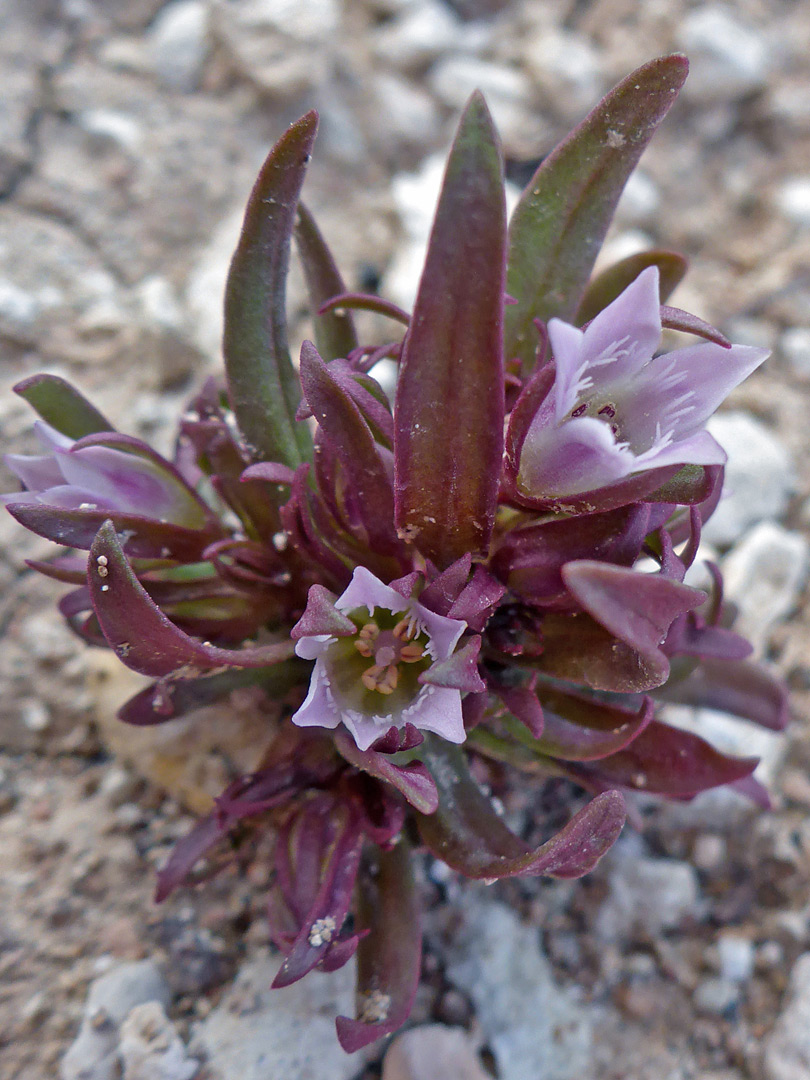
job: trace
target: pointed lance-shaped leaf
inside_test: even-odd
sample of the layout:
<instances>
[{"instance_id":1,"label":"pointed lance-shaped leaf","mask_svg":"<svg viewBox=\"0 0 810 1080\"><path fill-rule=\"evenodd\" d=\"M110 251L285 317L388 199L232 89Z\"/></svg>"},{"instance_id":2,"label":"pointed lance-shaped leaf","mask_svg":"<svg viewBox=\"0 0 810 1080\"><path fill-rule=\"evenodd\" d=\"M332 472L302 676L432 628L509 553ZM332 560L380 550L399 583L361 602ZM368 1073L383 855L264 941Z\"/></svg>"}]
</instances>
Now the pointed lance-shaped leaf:
<instances>
[{"instance_id":1,"label":"pointed lance-shaped leaf","mask_svg":"<svg viewBox=\"0 0 810 1080\"><path fill-rule=\"evenodd\" d=\"M506 358L521 357L525 372L533 368L536 340L533 319L547 320L553 316L572 321L581 302L591 271L623 188L649 140L674 101L686 77L689 63L683 55L672 55L652 60L627 76L595 108L574 131L546 157L523 194L510 222L507 291L517 301L506 310Z\"/></svg>"},{"instance_id":2,"label":"pointed lance-shaped leaf","mask_svg":"<svg viewBox=\"0 0 810 1080\"><path fill-rule=\"evenodd\" d=\"M611 756L586 764L571 764L567 766L570 775L595 780L602 786L620 786L678 798L689 798L705 790L735 782L750 775L758 763L757 758L735 758L721 753L699 736L653 719L630 745Z\"/></svg>"},{"instance_id":3,"label":"pointed lance-shaped leaf","mask_svg":"<svg viewBox=\"0 0 810 1080\"><path fill-rule=\"evenodd\" d=\"M23 380L13 387L15 393L24 398L45 422L67 437L77 439L99 432L111 432L115 430L112 424L77 390L63 378L42 372Z\"/></svg>"},{"instance_id":4,"label":"pointed lance-shaped leaf","mask_svg":"<svg viewBox=\"0 0 810 1080\"><path fill-rule=\"evenodd\" d=\"M432 853L466 876L479 879L548 875L563 878L578 877L589 871L618 837L625 820L624 800L618 791L605 792L583 809L559 832L536 850L531 849L509 830L469 772L466 755L457 748L428 736L419 754L430 768L439 789L440 801L438 810L430 816L416 815L422 840Z\"/></svg>"},{"instance_id":5,"label":"pointed lance-shaped leaf","mask_svg":"<svg viewBox=\"0 0 810 1080\"><path fill-rule=\"evenodd\" d=\"M359 877L357 926L370 931L358 947L357 1019L339 1016L336 1022L338 1040L346 1053L352 1053L401 1027L410 1013L418 985L421 967L420 903L412 869L410 847L403 836L391 850L368 849L366 860Z\"/></svg>"},{"instance_id":6,"label":"pointed lance-shaped leaf","mask_svg":"<svg viewBox=\"0 0 810 1080\"><path fill-rule=\"evenodd\" d=\"M683 256L670 251L654 249L633 254L608 267L590 281L577 311L575 324L581 326L590 321L613 301L649 266L657 266L659 271L659 294L663 305L687 273L687 261Z\"/></svg>"},{"instance_id":7,"label":"pointed lance-shaped leaf","mask_svg":"<svg viewBox=\"0 0 810 1080\"><path fill-rule=\"evenodd\" d=\"M504 298L505 210L501 155L493 125L482 96L476 92L465 110L450 154L410 328L405 339L396 394L395 464L396 520L398 531L442 570L467 552L485 554L494 522L503 447L504 381L502 326Z\"/></svg>"},{"instance_id":8,"label":"pointed lance-shaped leaf","mask_svg":"<svg viewBox=\"0 0 810 1080\"><path fill-rule=\"evenodd\" d=\"M357 505L372 549L384 554L394 553L401 547L393 530L393 492L390 479L370 429L352 398L333 377L311 342L304 341L301 353L301 382L306 400L312 410L331 449L340 461Z\"/></svg>"},{"instance_id":9,"label":"pointed lance-shaped leaf","mask_svg":"<svg viewBox=\"0 0 810 1080\"><path fill-rule=\"evenodd\" d=\"M180 671L185 676L209 673L226 668L260 668L291 659L294 654L294 643L289 640L241 650L229 650L196 641L169 620L151 598L138 580L121 548L113 522L108 520L101 527L91 547L88 565L88 584L95 612L107 641L125 665L142 674L160 678Z\"/></svg>"},{"instance_id":10,"label":"pointed lance-shaped leaf","mask_svg":"<svg viewBox=\"0 0 810 1080\"><path fill-rule=\"evenodd\" d=\"M303 269L312 309L315 313L313 318L315 339L320 354L327 360L347 356L358 344L352 316L345 308L324 310L322 306L331 298L345 292L345 285L328 247L311 213L303 203L299 202L294 234Z\"/></svg>"},{"instance_id":11,"label":"pointed lance-shaped leaf","mask_svg":"<svg viewBox=\"0 0 810 1080\"><path fill-rule=\"evenodd\" d=\"M289 353L286 317L286 284L291 240L300 190L316 133L317 113L311 112L292 125L272 149L259 174L248 203L242 233L230 267L225 296L224 354L228 384L237 421L252 460L277 461L292 467L311 457L311 443L307 427L294 421L300 398L298 379Z\"/></svg>"}]
</instances>

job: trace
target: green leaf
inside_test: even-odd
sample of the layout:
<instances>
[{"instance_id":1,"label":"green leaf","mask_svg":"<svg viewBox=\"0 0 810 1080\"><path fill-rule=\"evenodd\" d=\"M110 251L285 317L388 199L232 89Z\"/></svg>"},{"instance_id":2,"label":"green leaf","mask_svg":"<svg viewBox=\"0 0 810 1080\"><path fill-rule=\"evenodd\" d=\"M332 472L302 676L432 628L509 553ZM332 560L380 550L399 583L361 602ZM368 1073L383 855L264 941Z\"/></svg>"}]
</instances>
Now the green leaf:
<instances>
[{"instance_id":1,"label":"green leaf","mask_svg":"<svg viewBox=\"0 0 810 1080\"><path fill-rule=\"evenodd\" d=\"M346 357L358 344L352 316L345 310L331 310L317 314L322 305L331 298L345 292L345 285L329 249L318 228L312 215L303 203L299 203L294 235L303 268L313 314L315 341L319 353L327 361L340 357Z\"/></svg>"},{"instance_id":2,"label":"green leaf","mask_svg":"<svg viewBox=\"0 0 810 1080\"><path fill-rule=\"evenodd\" d=\"M629 75L610 92L569 136L544 160L520 200L510 222L507 291L517 302L506 309L506 358L520 357L526 373L533 367L536 342L533 320L556 316L571 321L581 301L591 270L625 183L657 127L670 108L687 75L688 61L680 54L652 60Z\"/></svg>"},{"instance_id":3,"label":"green leaf","mask_svg":"<svg viewBox=\"0 0 810 1080\"><path fill-rule=\"evenodd\" d=\"M590 281L577 311L575 321L576 325L581 326L591 320L614 300L638 277L641 272L651 266L657 266L659 270L659 284L660 304L664 304L685 275L688 263L684 257L676 253L663 250L650 250L631 255L608 267Z\"/></svg>"},{"instance_id":4,"label":"green leaf","mask_svg":"<svg viewBox=\"0 0 810 1080\"><path fill-rule=\"evenodd\" d=\"M317 113L311 112L292 125L270 152L261 170L248 202L241 237L232 261L226 286L224 344L226 372L235 415L252 461L278 461L293 468L313 455L308 427L294 420L300 399L299 381L289 353L286 320L286 284L290 247L298 200L317 127Z\"/></svg>"},{"instance_id":5,"label":"green leaf","mask_svg":"<svg viewBox=\"0 0 810 1080\"><path fill-rule=\"evenodd\" d=\"M442 569L469 551L481 556L487 551L495 514L503 446L504 384L502 342L506 226L501 154L492 122L481 94L474 94L464 113L450 155L410 328L404 342L396 399L395 460L396 521L400 533Z\"/></svg>"},{"instance_id":6,"label":"green leaf","mask_svg":"<svg viewBox=\"0 0 810 1080\"><path fill-rule=\"evenodd\" d=\"M76 440L91 434L115 431L113 425L77 390L69 383L60 377L47 374L37 374L16 384L13 389L20 396L34 409L43 420L62 434Z\"/></svg>"}]
</instances>

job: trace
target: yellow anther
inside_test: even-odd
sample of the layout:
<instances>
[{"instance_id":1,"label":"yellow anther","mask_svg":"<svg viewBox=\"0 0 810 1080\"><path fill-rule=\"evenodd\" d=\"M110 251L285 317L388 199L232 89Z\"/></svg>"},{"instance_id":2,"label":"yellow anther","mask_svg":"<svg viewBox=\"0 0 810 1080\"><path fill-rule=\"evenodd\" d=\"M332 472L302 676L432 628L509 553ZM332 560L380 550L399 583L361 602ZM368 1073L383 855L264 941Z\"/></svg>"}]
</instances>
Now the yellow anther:
<instances>
[{"instance_id":1,"label":"yellow anther","mask_svg":"<svg viewBox=\"0 0 810 1080\"><path fill-rule=\"evenodd\" d=\"M372 665L361 675L361 680L366 689L387 695L392 693L397 687L399 675L396 665L391 664L386 667L379 665Z\"/></svg>"},{"instance_id":2,"label":"yellow anther","mask_svg":"<svg viewBox=\"0 0 810 1080\"><path fill-rule=\"evenodd\" d=\"M354 643L355 647L360 654L365 657L371 657L374 652L373 644L379 635L380 631L378 626L374 621L369 621L360 630L357 638Z\"/></svg>"},{"instance_id":3,"label":"yellow anther","mask_svg":"<svg viewBox=\"0 0 810 1080\"><path fill-rule=\"evenodd\" d=\"M406 618L399 621L394 627L392 633L396 639L401 640L410 641L416 636L417 632L416 628L412 619Z\"/></svg>"},{"instance_id":4,"label":"yellow anther","mask_svg":"<svg viewBox=\"0 0 810 1080\"><path fill-rule=\"evenodd\" d=\"M424 657L424 647L417 643L404 645L400 650L400 659L405 663L413 663L418 661Z\"/></svg>"}]
</instances>

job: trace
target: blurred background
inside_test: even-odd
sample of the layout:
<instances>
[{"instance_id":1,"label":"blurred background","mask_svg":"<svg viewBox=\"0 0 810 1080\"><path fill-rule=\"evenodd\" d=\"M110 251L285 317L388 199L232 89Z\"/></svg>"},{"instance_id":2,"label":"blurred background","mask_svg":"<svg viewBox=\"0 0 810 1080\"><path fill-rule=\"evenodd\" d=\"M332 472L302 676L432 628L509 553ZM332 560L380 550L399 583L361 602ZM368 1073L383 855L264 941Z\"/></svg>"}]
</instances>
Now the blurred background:
<instances>
[{"instance_id":1,"label":"blurred background","mask_svg":"<svg viewBox=\"0 0 810 1080\"><path fill-rule=\"evenodd\" d=\"M500 131L514 197L550 148L622 77L653 56L683 50L693 65L685 89L626 188L604 252L605 262L656 245L683 252L692 270L672 301L720 326L735 342L767 346L774 356L731 400L711 428L730 453L729 497L709 529L707 554L719 558L746 631L794 690L796 719L787 738L726 726L716 713L681 718L738 753L763 755L762 778L774 793L774 812L755 815L733 796L708 796L687 807L641 808L647 820L583 884L529 883L463 890L426 864L424 886L430 905L424 983L413 1019L453 1026L447 1076L582 1080L802 1080L810 1075L810 778L810 628L802 608L810 543L810 9L799 0L687 3L677 0L61 0L0 0L0 433L4 450L33 450L30 411L9 390L18 379L43 369L71 378L123 429L168 449L182 403L220 363L222 288L248 193L265 153L289 123L314 106L322 122L304 193L351 288L380 292L406 308L412 303L446 153L460 110L474 88L483 90ZM87 987L134 962L153 966L164 1041L176 1056L175 1072L139 1072L126 1055L125 1080L243 1079L334 1080L380 1076L380 1048L368 1065L337 1051L329 1013L351 1007L350 981L308 979L288 997L269 996L252 966L263 957L262 879L226 882L157 910L150 905L152 871L200 805L197 790L216 789L245 748L208 739L198 760L187 746L139 744L108 721L132 683L72 637L53 611L57 586L24 570L51 547L0 516L0 897L0 1060L4 1077L106 1080L117 1074L118 1034L109 1035L105 1057L88 1032ZM386 1080L434 1080L438 1052L427 1037L387 1063ZM294 268L289 293L294 342L305 336L302 281ZM236 1069L235 1046L248 1046L251 1016L267 1041Z\"/></svg>"}]
</instances>

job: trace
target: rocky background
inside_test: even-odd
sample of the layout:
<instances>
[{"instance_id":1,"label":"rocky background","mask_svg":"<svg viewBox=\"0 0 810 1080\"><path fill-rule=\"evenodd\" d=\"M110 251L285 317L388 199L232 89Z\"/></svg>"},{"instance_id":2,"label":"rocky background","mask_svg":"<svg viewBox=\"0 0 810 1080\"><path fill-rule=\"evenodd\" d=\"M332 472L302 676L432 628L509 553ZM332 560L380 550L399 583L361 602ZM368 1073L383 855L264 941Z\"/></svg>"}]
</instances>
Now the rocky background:
<instances>
[{"instance_id":1,"label":"rocky background","mask_svg":"<svg viewBox=\"0 0 810 1080\"><path fill-rule=\"evenodd\" d=\"M166 446L182 401L218 363L221 293L245 198L264 154L288 123L315 105L323 121L306 192L350 284L410 303L448 142L459 110L474 86L483 89L501 130L511 177L517 184L611 84L654 55L683 49L693 62L686 89L628 186L606 254L615 257L655 244L682 250L693 265L674 302L718 324L736 341L772 347L774 357L733 398L712 428L730 452L730 495L707 536L757 648L794 690L795 720L783 738L711 714L679 716L733 751L760 754L775 810L760 814L731 794L710 794L684 807L639 803L644 828L626 834L593 875L581 882L470 886L428 861L423 868L427 949L413 1029L389 1050L349 1059L337 1047L331 1017L352 1009L351 970L267 993L276 961L268 948L262 908L263 872L223 880L154 908L153 870L232 769L249 768L264 729L249 700L233 702L236 720L227 731L209 715L188 731L131 732L109 720L136 679L76 641L54 616L55 585L24 570L24 558L43 557L49 547L0 516L0 1070L9 1080L372 1080L486 1080L802 1080L810 1075L810 621L802 609L810 548L810 11L797 0L740 0L726 5L655 0L53 0L0 0L0 426L4 448L30 449L31 414L8 390L17 379L43 369L70 376L124 429ZM505 808L518 828L561 810L553 791ZM300 312L302 289L293 277L290 306Z\"/></svg>"}]
</instances>

